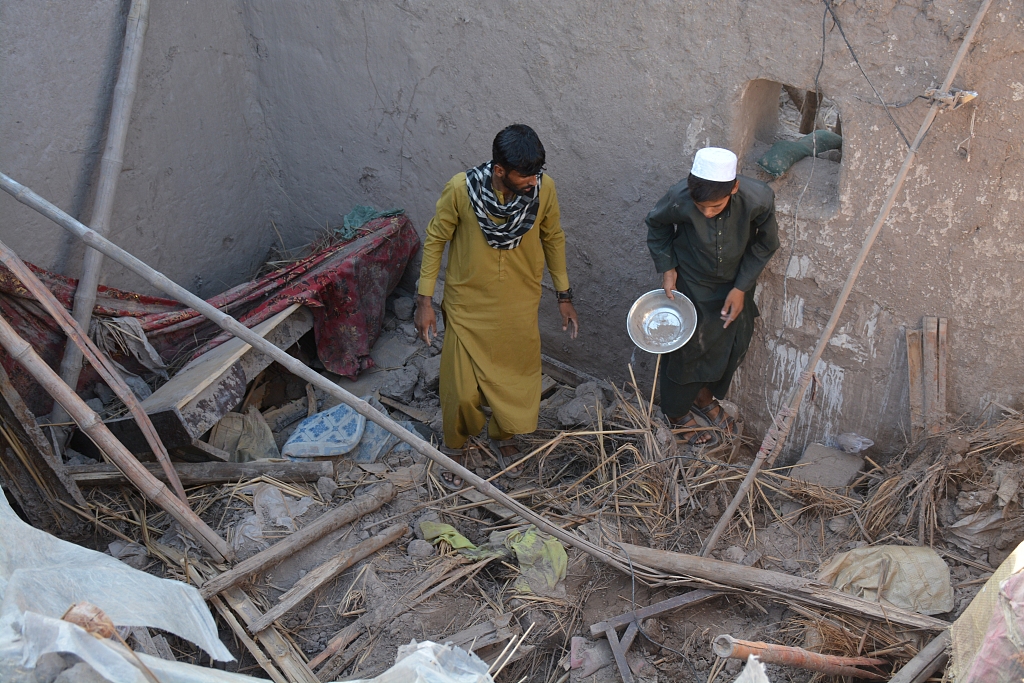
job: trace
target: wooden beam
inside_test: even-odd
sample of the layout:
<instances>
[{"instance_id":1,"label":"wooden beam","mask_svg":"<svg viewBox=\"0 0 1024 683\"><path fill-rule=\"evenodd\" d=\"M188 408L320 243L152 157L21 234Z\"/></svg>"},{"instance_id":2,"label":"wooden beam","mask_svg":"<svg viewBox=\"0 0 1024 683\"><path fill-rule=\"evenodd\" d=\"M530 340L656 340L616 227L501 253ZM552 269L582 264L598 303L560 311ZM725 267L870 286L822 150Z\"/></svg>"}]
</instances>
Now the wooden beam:
<instances>
[{"instance_id":1,"label":"wooden beam","mask_svg":"<svg viewBox=\"0 0 1024 683\"><path fill-rule=\"evenodd\" d=\"M201 587L200 591L204 598L209 598L224 590L265 570L326 535L376 509L393 499L396 489L389 481L374 485L370 490L338 508L322 515L311 523L268 548L237 564L230 570L210 579Z\"/></svg>"},{"instance_id":2,"label":"wooden beam","mask_svg":"<svg viewBox=\"0 0 1024 683\"><path fill-rule=\"evenodd\" d=\"M924 412L924 393L921 331L908 329L905 332L907 348L909 383L909 399L911 418L912 441L919 439L924 432L925 425Z\"/></svg>"},{"instance_id":3,"label":"wooden beam","mask_svg":"<svg viewBox=\"0 0 1024 683\"><path fill-rule=\"evenodd\" d=\"M199 463L174 463L174 467L183 485L196 486L234 482L265 476L284 482L315 482L321 477L333 477L333 464L328 462L254 461L245 463L213 462ZM99 464L70 466L66 468L72 480L80 486L98 487L124 484L128 480L113 464ZM165 482L165 476L157 463L146 463L145 467L157 478Z\"/></svg>"},{"instance_id":4,"label":"wooden beam","mask_svg":"<svg viewBox=\"0 0 1024 683\"><path fill-rule=\"evenodd\" d=\"M279 603L249 625L250 633L257 633L275 622L300 603L318 588L329 582L356 563L362 560L405 535L410 530L406 524L396 524L378 534L362 541L354 547L344 550L326 562L317 567L298 580L292 587L278 598Z\"/></svg>"}]
</instances>

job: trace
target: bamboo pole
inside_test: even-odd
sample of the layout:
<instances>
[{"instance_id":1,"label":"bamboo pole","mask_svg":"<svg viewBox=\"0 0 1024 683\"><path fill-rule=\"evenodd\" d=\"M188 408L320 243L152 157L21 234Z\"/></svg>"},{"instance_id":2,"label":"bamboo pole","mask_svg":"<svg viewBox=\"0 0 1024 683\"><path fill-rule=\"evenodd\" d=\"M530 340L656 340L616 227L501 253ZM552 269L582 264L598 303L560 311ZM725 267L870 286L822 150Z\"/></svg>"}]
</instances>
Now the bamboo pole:
<instances>
[{"instance_id":1,"label":"bamboo pole","mask_svg":"<svg viewBox=\"0 0 1024 683\"><path fill-rule=\"evenodd\" d=\"M198 312L219 326L271 358L289 372L321 389L409 445L417 452L460 477L483 494L512 510L542 530L616 568L628 572L629 566L604 549L555 525L509 496L478 475L443 454L416 434L406 429L383 413L324 377L284 351L253 332L235 319L219 310L89 228L37 194L0 172L0 188L22 203L33 208L76 236L88 245L136 273L155 288Z\"/></svg>"},{"instance_id":2,"label":"bamboo pole","mask_svg":"<svg viewBox=\"0 0 1024 683\"><path fill-rule=\"evenodd\" d=\"M0 262L7 266L65 332L69 340L90 362L104 381L128 407L156 457L164 473L178 497L188 506L187 496L167 451L157 433L156 428L130 388L110 361L95 345L83 329L11 248L0 240Z\"/></svg>"},{"instance_id":3,"label":"bamboo pole","mask_svg":"<svg viewBox=\"0 0 1024 683\"><path fill-rule=\"evenodd\" d=\"M807 389L814 375L814 370L832 336L864 263L900 192L922 142L942 105L939 101L935 100L927 113L896 177L888 195L866 237L825 327L801 374L788 406L781 408L772 427L768 429L753 463L731 502L715 527L703 544L700 555L706 557L715 547L750 488L758 472L765 463L771 466L783 446L795 420ZM984 0L975 17L957 53L941 87L941 91L948 91L992 1Z\"/></svg>"},{"instance_id":4,"label":"bamboo pole","mask_svg":"<svg viewBox=\"0 0 1024 683\"><path fill-rule=\"evenodd\" d=\"M158 480L117 440L98 416L45 362L25 340L21 338L5 318L0 317L0 345L19 363L48 391L85 433L126 475L145 497L166 511L202 545L215 561L222 562L234 556L229 546L186 505L170 492L166 486Z\"/></svg>"},{"instance_id":5,"label":"bamboo pole","mask_svg":"<svg viewBox=\"0 0 1024 683\"><path fill-rule=\"evenodd\" d=\"M111 112L104 153L101 159L97 191L91 222L93 228L103 235L107 234L112 213L115 192L123 163L123 154L140 70L144 38L148 24L149 0L132 0L128 15L119 72L113 93ZM73 312L75 319L83 329L88 330L96 298L96 292L102 267L103 254L87 248L84 258L82 274L75 295ZM75 344L66 344L59 375L72 389L76 388L82 365L83 351ZM52 417L54 422L64 422L66 417L60 414L59 407Z\"/></svg>"}]
</instances>

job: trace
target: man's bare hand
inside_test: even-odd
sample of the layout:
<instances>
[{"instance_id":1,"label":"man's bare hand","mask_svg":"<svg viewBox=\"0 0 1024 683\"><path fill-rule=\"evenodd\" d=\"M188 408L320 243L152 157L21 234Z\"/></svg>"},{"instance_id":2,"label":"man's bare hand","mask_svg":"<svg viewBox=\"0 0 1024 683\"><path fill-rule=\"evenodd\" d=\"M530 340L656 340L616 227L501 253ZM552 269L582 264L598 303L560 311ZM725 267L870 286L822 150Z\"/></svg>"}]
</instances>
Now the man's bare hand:
<instances>
[{"instance_id":1,"label":"man's bare hand","mask_svg":"<svg viewBox=\"0 0 1024 683\"><path fill-rule=\"evenodd\" d=\"M723 328L727 328L739 315L744 307L745 292L734 287L730 292L725 301L721 314L721 318L724 322Z\"/></svg>"},{"instance_id":2,"label":"man's bare hand","mask_svg":"<svg viewBox=\"0 0 1024 683\"><path fill-rule=\"evenodd\" d=\"M677 279L677 271L673 268L663 273L663 287L669 299L674 299L674 295L672 293L675 288Z\"/></svg>"},{"instance_id":3,"label":"man's bare hand","mask_svg":"<svg viewBox=\"0 0 1024 683\"><path fill-rule=\"evenodd\" d=\"M417 304L414 319L414 323L419 337L425 341L425 343L430 344L432 335L436 337L436 315L432 305L432 297L420 295L417 298Z\"/></svg>"},{"instance_id":4,"label":"man's bare hand","mask_svg":"<svg viewBox=\"0 0 1024 683\"><path fill-rule=\"evenodd\" d=\"M570 330L570 338L575 339L578 334L578 330L579 326L577 313L571 301L559 302L559 311L561 315L563 324L563 331Z\"/></svg>"}]
</instances>

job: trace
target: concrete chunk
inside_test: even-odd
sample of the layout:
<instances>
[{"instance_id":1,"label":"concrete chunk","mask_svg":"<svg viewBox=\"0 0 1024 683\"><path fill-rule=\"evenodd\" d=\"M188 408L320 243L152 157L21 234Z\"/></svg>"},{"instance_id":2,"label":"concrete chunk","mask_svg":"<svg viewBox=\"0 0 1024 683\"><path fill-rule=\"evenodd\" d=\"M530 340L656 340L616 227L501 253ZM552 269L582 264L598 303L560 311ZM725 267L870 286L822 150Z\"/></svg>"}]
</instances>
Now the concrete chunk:
<instances>
[{"instance_id":1,"label":"concrete chunk","mask_svg":"<svg viewBox=\"0 0 1024 683\"><path fill-rule=\"evenodd\" d=\"M805 450L803 455L789 473L792 478L808 483L828 488L840 488L848 486L854 482L864 464L863 458L858 455L848 453L816 443L808 446Z\"/></svg>"}]
</instances>

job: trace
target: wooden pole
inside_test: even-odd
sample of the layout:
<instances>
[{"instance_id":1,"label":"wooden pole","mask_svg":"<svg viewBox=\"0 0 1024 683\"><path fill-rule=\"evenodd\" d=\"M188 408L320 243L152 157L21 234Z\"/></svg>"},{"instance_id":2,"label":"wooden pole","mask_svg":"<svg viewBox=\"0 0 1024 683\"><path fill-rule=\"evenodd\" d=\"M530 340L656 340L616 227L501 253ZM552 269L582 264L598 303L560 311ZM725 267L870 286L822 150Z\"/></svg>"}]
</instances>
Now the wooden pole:
<instances>
[{"instance_id":1,"label":"wooden pole","mask_svg":"<svg viewBox=\"0 0 1024 683\"><path fill-rule=\"evenodd\" d=\"M890 683L924 683L932 674L945 665L949 657L948 649L951 645L951 638L950 631L948 630L937 636L898 672L890 679Z\"/></svg>"},{"instance_id":2,"label":"wooden pole","mask_svg":"<svg viewBox=\"0 0 1024 683\"><path fill-rule=\"evenodd\" d=\"M86 332L12 249L0 241L0 262L7 266L65 332L70 342L85 355L104 381L127 406L138 424L173 489L180 499L187 505L187 496L170 459L169 455L158 435L155 427L133 392L110 361L95 345Z\"/></svg>"},{"instance_id":3,"label":"wooden pole","mask_svg":"<svg viewBox=\"0 0 1024 683\"><path fill-rule=\"evenodd\" d=\"M923 630L940 631L949 627L947 622L894 606L866 600L832 588L812 579L696 556L636 546L626 543L615 544L633 563L682 576L689 576L738 589L761 592L803 603Z\"/></svg>"},{"instance_id":4,"label":"wooden pole","mask_svg":"<svg viewBox=\"0 0 1024 683\"><path fill-rule=\"evenodd\" d=\"M813 377L816 366L830 340L866 259L902 188L920 146L942 104L936 100L929 109L924 119L874 223L869 230L828 321L800 376L788 406L781 408L773 425L767 432L746 476L726 510L713 530L703 544L700 555L706 557L714 548L752 485L757 473L765 463L771 466L786 440L798 413L807 389ZM941 91L948 91L992 1L984 0L953 62L941 87Z\"/></svg>"},{"instance_id":5,"label":"wooden pole","mask_svg":"<svg viewBox=\"0 0 1024 683\"><path fill-rule=\"evenodd\" d=\"M333 464L329 462L302 462L257 460L245 463L221 462L216 461L196 463L174 462L174 468L181 482L188 486L201 486L242 481L265 476L281 482L315 482L321 477L333 477ZM114 486L127 483L126 477L114 465L104 464L66 466L65 471L71 481L80 486L91 487ZM152 474L165 483L166 476L160 467L154 464L143 464Z\"/></svg>"},{"instance_id":6,"label":"wooden pole","mask_svg":"<svg viewBox=\"0 0 1024 683\"><path fill-rule=\"evenodd\" d=\"M627 565L604 549L555 525L509 496L478 475L443 454L416 434L407 430L388 416L321 375L240 323L117 246L23 185L0 172L0 188L22 203L33 208L76 236L88 245L136 273L155 288L187 306L193 308L208 319L271 358L289 372L321 389L409 445L417 452L460 477L478 491L515 512L545 532L572 546L577 548L618 569L628 571Z\"/></svg>"},{"instance_id":7,"label":"wooden pole","mask_svg":"<svg viewBox=\"0 0 1024 683\"><path fill-rule=\"evenodd\" d=\"M44 389L49 392L93 442L120 468L145 497L166 511L201 544L215 561L222 562L234 556L229 546L186 505L148 471L113 435L99 417L45 362L25 340L21 338L5 318L0 317L0 345L35 378Z\"/></svg>"},{"instance_id":8,"label":"wooden pole","mask_svg":"<svg viewBox=\"0 0 1024 683\"><path fill-rule=\"evenodd\" d=\"M101 160L97 191L91 223L95 230L104 235L108 232L116 189L123 163L123 154L140 70L143 45L148 23L149 0L132 0L127 19L125 36L118 77L115 85L104 153ZM103 254L87 248L84 258L82 274L75 294L74 317L83 329L88 330L96 298L96 292L102 267ZM67 344L60 368L60 377L75 390L84 358L81 350L76 344ZM53 414L54 422L65 422L59 411Z\"/></svg>"}]
</instances>

